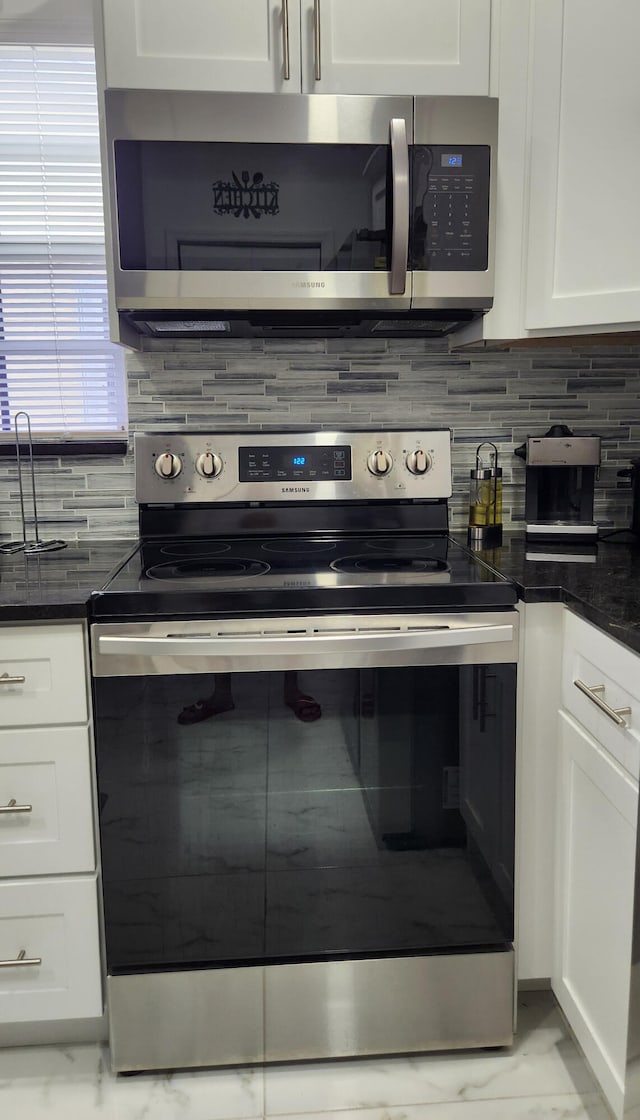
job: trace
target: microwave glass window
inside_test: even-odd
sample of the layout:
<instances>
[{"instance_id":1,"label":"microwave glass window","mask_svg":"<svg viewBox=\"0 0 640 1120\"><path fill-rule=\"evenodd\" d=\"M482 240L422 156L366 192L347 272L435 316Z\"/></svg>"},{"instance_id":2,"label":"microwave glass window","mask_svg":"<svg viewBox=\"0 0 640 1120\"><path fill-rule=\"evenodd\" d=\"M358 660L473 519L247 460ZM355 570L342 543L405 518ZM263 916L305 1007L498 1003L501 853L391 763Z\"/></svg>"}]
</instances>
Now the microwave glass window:
<instances>
[{"instance_id":1,"label":"microwave glass window","mask_svg":"<svg viewBox=\"0 0 640 1120\"><path fill-rule=\"evenodd\" d=\"M454 150L450 147L416 145L411 148L410 182L412 221L410 243L411 267L416 270L447 271L482 271L488 268L490 151L488 146L460 146Z\"/></svg>"},{"instance_id":2,"label":"microwave glass window","mask_svg":"<svg viewBox=\"0 0 640 1120\"><path fill-rule=\"evenodd\" d=\"M242 144L128 140L115 142L115 158L121 269L126 270L200 271L204 270L265 271L371 271L388 269L388 202L389 148L385 145L277 144Z\"/></svg>"}]
</instances>

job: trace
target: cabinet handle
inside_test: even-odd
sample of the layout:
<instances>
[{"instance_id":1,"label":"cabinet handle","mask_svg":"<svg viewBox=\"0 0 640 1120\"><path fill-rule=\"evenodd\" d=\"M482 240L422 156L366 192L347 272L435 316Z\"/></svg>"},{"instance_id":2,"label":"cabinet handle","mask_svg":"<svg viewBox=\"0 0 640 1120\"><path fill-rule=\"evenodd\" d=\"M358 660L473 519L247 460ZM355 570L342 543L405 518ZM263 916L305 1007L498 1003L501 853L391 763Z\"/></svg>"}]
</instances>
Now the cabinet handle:
<instances>
[{"instance_id":1,"label":"cabinet handle","mask_svg":"<svg viewBox=\"0 0 640 1120\"><path fill-rule=\"evenodd\" d=\"M0 675L0 684L21 684L25 683L26 677L17 675L15 676L11 676L6 672Z\"/></svg>"},{"instance_id":2,"label":"cabinet handle","mask_svg":"<svg viewBox=\"0 0 640 1120\"><path fill-rule=\"evenodd\" d=\"M314 0L313 17L314 39L314 73L315 81L319 82L321 79L321 29L320 0Z\"/></svg>"},{"instance_id":3,"label":"cabinet handle","mask_svg":"<svg viewBox=\"0 0 640 1120\"><path fill-rule=\"evenodd\" d=\"M284 81L290 81L290 51L289 28L289 7L288 0L282 0L283 41L283 50L284 54L283 71Z\"/></svg>"},{"instance_id":4,"label":"cabinet handle","mask_svg":"<svg viewBox=\"0 0 640 1120\"><path fill-rule=\"evenodd\" d=\"M16 959L12 960L0 960L0 968L34 966L42 965L42 958L27 958L25 949L21 949Z\"/></svg>"},{"instance_id":5,"label":"cabinet handle","mask_svg":"<svg viewBox=\"0 0 640 1120\"><path fill-rule=\"evenodd\" d=\"M606 715L618 726L628 726L627 720L621 717L625 715L630 715L632 711L632 707L624 707L617 709L611 708L597 693L604 693L605 689L605 685L587 686L583 681L576 679L573 684L584 694Z\"/></svg>"},{"instance_id":6,"label":"cabinet handle","mask_svg":"<svg viewBox=\"0 0 640 1120\"><path fill-rule=\"evenodd\" d=\"M17 805L15 798L12 798L6 806L0 806L0 814L17 813L28 813L32 812L32 805Z\"/></svg>"}]
</instances>

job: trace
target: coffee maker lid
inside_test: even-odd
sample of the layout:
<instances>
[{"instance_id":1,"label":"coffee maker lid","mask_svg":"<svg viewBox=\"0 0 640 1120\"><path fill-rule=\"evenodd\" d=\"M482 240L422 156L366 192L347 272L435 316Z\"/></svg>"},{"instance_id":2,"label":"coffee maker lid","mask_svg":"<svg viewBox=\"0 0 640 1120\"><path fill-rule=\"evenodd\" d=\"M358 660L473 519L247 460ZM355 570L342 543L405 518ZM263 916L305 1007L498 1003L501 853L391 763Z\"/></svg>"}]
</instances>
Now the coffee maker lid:
<instances>
[{"instance_id":1,"label":"coffee maker lid","mask_svg":"<svg viewBox=\"0 0 640 1120\"><path fill-rule=\"evenodd\" d=\"M584 436L575 436L567 425L554 424L544 436L528 436L525 443L515 449L515 454L526 460L527 466L598 466L601 461L601 437L596 435Z\"/></svg>"}]
</instances>

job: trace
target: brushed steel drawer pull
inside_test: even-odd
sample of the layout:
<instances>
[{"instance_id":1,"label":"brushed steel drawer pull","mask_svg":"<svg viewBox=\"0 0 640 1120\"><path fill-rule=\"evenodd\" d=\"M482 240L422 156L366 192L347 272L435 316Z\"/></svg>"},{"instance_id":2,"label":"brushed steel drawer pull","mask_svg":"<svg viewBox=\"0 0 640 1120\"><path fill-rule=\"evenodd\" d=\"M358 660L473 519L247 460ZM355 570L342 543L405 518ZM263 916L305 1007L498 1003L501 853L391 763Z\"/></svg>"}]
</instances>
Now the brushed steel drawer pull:
<instances>
[{"instance_id":1,"label":"brushed steel drawer pull","mask_svg":"<svg viewBox=\"0 0 640 1120\"><path fill-rule=\"evenodd\" d=\"M6 672L0 675L0 684L21 684L25 683L26 677L17 675L11 676Z\"/></svg>"},{"instance_id":2,"label":"brushed steel drawer pull","mask_svg":"<svg viewBox=\"0 0 640 1120\"><path fill-rule=\"evenodd\" d=\"M0 806L0 814L17 813L32 813L32 805L29 804L25 805L18 805L15 798L12 798L6 806Z\"/></svg>"},{"instance_id":3,"label":"brushed steel drawer pull","mask_svg":"<svg viewBox=\"0 0 640 1120\"><path fill-rule=\"evenodd\" d=\"M573 684L584 694L606 715L618 726L628 726L628 721L622 717L626 715L630 715L632 711L632 707L624 707L617 709L611 708L598 693L604 693L605 689L605 685L587 686L583 681L576 679Z\"/></svg>"},{"instance_id":4,"label":"brushed steel drawer pull","mask_svg":"<svg viewBox=\"0 0 640 1120\"><path fill-rule=\"evenodd\" d=\"M42 958L26 958L26 950L21 949L16 959L12 960L0 960L0 968L34 966L38 966L42 964Z\"/></svg>"}]
</instances>

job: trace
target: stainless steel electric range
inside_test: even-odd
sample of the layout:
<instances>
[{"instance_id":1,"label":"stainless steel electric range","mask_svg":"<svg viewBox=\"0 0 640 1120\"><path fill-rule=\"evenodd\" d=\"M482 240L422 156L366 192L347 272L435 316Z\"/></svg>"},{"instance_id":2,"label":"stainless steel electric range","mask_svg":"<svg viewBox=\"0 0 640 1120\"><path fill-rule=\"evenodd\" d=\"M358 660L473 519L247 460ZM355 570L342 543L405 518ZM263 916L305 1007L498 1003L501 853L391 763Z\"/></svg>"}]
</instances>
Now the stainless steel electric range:
<instances>
[{"instance_id":1,"label":"stainless steel electric range","mask_svg":"<svg viewBox=\"0 0 640 1120\"><path fill-rule=\"evenodd\" d=\"M513 1025L513 886L515 707L518 624L514 589L448 536L448 498L452 492L449 430L142 434L134 442L141 542L93 600L92 651L112 1068L127 1071L510 1044Z\"/></svg>"}]
</instances>

